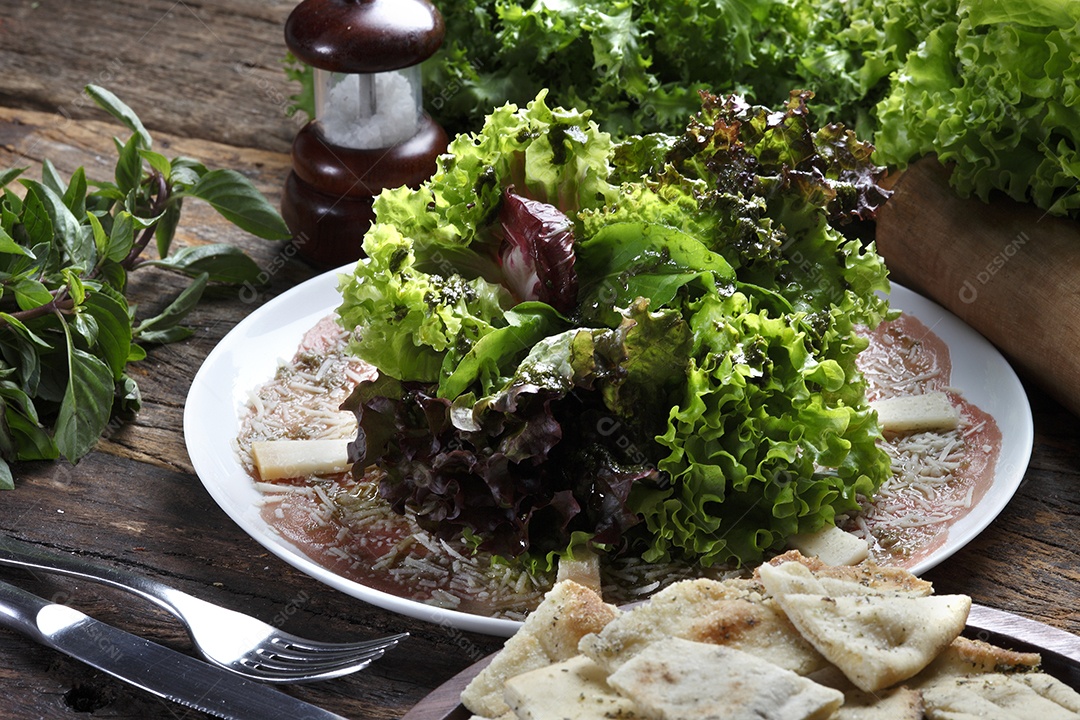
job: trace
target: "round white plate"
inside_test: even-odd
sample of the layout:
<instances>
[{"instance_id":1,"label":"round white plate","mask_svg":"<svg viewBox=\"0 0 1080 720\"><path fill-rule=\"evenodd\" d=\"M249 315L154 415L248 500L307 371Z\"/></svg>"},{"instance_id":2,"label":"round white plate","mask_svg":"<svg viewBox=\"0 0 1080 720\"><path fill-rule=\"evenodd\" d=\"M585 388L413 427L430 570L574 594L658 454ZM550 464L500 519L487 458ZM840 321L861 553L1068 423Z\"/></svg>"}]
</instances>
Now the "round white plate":
<instances>
[{"instance_id":1,"label":"round white plate","mask_svg":"<svg viewBox=\"0 0 1080 720\"><path fill-rule=\"evenodd\" d=\"M353 270L349 266L317 276L264 304L239 323L211 352L193 380L187 399L184 418L185 441L196 472L215 501L240 527L265 548L303 572L347 594L388 610L462 630L508 636L517 629L519 622L484 617L430 606L379 591L342 577L313 562L261 518L259 508L260 495L236 457L232 442L239 430L239 419L251 390L272 378L280 361L291 358L305 332L339 305L338 274ZM968 543L997 516L1017 490L1028 464L1033 442L1031 410L1025 393L1012 368L990 343L951 313L921 296L894 284L891 296L892 306L915 316L943 340L951 351L953 372L951 385L961 390L965 397L995 418L1003 437L994 483L974 508L951 526L946 542L910 570L918 574L936 565Z\"/></svg>"}]
</instances>

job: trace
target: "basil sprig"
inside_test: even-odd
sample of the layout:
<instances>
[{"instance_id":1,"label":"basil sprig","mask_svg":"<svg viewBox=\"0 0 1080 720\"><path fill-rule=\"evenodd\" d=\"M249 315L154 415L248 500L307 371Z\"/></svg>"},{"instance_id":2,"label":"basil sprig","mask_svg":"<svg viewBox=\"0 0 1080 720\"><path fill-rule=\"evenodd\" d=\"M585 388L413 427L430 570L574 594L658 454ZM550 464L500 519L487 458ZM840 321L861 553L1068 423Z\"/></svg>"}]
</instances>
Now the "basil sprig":
<instances>
[{"instance_id":1,"label":"basil sprig","mask_svg":"<svg viewBox=\"0 0 1080 720\"><path fill-rule=\"evenodd\" d=\"M194 332L180 323L199 300L208 283L260 284L260 269L250 257L234 246L219 243L171 250L185 197L203 199L234 225L263 239L280 240L290 237L289 229L264 196L241 173L225 169L208 170L204 164L187 157L168 158L152 149L152 139L135 113L107 89L90 85L85 90L92 99L132 131L126 142L114 138L118 153L113 182L90 182L81 166L65 182L49 159L43 160L41 181L20 177L26 168L0 170L0 488L14 488L11 462L65 458L74 463L92 449L112 419L137 411L142 404L137 384L126 372L128 364L145 358L144 344L175 342ZM140 319L125 297L129 272L154 266L187 276L193 280L159 315ZM155 243L156 257L143 257L151 241ZM17 180L23 192L10 187Z\"/></svg>"}]
</instances>

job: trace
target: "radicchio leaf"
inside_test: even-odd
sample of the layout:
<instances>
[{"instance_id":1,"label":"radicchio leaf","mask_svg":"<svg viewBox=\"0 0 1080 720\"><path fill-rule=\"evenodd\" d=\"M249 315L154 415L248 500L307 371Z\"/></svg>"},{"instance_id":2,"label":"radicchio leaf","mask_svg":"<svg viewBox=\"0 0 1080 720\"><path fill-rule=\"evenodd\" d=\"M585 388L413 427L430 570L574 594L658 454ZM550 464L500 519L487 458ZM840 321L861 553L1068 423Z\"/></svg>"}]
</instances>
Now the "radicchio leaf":
<instances>
[{"instance_id":1,"label":"radicchio leaf","mask_svg":"<svg viewBox=\"0 0 1080 720\"><path fill-rule=\"evenodd\" d=\"M538 300L546 303L563 313L568 313L574 309L577 299L578 282L574 265L575 261L573 225L569 218L555 206L515 194L511 188L504 191L499 217L503 239L500 258L506 284L519 301Z\"/></svg>"}]
</instances>

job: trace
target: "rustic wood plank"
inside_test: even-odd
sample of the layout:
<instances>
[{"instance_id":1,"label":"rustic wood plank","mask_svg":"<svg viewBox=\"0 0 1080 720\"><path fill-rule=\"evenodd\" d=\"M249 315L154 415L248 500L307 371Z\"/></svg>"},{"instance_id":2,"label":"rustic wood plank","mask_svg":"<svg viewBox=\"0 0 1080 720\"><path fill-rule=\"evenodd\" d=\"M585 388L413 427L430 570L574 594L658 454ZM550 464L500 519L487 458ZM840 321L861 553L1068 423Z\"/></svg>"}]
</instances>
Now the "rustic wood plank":
<instances>
[{"instance_id":1,"label":"rustic wood plank","mask_svg":"<svg viewBox=\"0 0 1080 720\"><path fill-rule=\"evenodd\" d=\"M1 1L0 10L0 105L42 111L76 119L100 118L104 115L83 96L81 88L90 83L105 86L134 107L150 130L161 129L185 137L209 139L241 147L255 147L287 152L301 119L288 117L289 98L297 88L285 78L281 63L287 51L283 37L284 21L296 3L279 0L205 0L195 3L166 0L89 0L77 3L53 0L35 2Z\"/></svg>"}]
</instances>

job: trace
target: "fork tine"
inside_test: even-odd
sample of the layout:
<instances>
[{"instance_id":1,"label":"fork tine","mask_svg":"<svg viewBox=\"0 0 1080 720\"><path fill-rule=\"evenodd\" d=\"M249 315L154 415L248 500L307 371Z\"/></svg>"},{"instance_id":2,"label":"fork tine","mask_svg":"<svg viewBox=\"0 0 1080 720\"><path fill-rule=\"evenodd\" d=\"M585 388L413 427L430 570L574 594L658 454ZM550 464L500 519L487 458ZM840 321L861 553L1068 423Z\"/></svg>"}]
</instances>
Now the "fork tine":
<instances>
[{"instance_id":1,"label":"fork tine","mask_svg":"<svg viewBox=\"0 0 1080 720\"><path fill-rule=\"evenodd\" d=\"M271 645L260 648L254 656L250 656L243 662L249 667L261 671L286 672L305 674L335 671L340 668L353 668L358 669L381 657L389 649L395 646L409 634L403 633L398 635L367 642L344 644L322 644L322 647L334 649L313 651L304 647L297 647L283 639L276 637L272 639Z\"/></svg>"},{"instance_id":2,"label":"fork tine","mask_svg":"<svg viewBox=\"0 0 1080 720\"><path fill-rule=\"evenodd\" d=\"M309 655L317 657L348 655L354 655L372 650L389 649L395 646L402 640L408 637L409 633L401 633L396 635L365 641L349 643L331 643L311 640L284 634L268 638L276 651L279 647L285 650L297 652L306 651Z\"/></svg>"},{"instance_id":3,"label":"fork tine","mask_svg":"<svg viewBox=\"0 0 1080 720\"><path fill-rule=\"evenodd\" d=\"M325 666L330 667L382 656L385 652L385 648L378 648L358 653L335 655L327 655L323 654L315 655L299 653L278 652L272 649L262 649L248 656L254 658L253 662L268 665L275 665L285 667L306 667L310 669L315 669Z\"/></svg>"},{"instance_id":4,"label":"fork tine","mask_svg":"<svg viewBox=\"0 0 1080 720\"><path fill-rule=\"evenodd\" d=\"M332 663L313 665L309 663L293 664L279 664L268 658L266 662L245 658L242 664L257 675L259 679L272 682L310 682L338 677L363 669L382 656L385 652L380 650L363 657L357 657Z\"/></svg>"}]
</instances>

